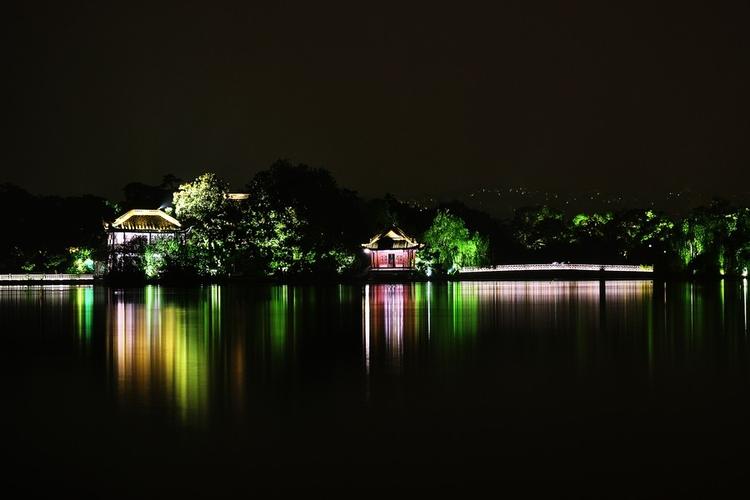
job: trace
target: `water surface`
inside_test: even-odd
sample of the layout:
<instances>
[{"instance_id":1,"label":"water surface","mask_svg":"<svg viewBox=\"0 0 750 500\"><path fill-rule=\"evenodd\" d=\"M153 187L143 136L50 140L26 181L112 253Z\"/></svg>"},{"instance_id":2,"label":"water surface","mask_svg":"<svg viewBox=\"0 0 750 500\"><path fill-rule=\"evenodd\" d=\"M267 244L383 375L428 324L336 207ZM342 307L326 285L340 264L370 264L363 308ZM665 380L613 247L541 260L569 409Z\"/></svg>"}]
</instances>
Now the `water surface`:
<instances>
[{"instance_id":1,"label":"water surface","mask_svg":"<svg viewBox=\"0 0 750 500\"><path fill-rule=\"evenodd\" d=\"M108 496L179 494L212 496L258 490L279 493L292 488L338 489L349 492L494 488L505 493L647 497L721 490L742 479L749 465L750 367L747 281L705 285L643 281L552 281L548 282L483 282L313 286L234 286L115 288L92 286L0 287L3 380L10 426L8 483L29 493L53 490Z\"/></svg>"}]
</instances>

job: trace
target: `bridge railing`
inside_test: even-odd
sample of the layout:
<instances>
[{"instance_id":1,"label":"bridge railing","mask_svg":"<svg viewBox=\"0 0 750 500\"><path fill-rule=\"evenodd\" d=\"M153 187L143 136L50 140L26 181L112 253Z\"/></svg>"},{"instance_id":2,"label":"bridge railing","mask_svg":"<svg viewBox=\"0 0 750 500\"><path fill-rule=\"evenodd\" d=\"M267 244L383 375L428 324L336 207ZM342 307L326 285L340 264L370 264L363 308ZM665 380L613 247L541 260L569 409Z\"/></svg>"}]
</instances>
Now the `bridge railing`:
<instances>
[{"instance_id":1,"label":"bridge railing","mask_svg":"<svg viewBox=\"0 0 750 500\"><path fill-rule=\"evenodd\" d=\"M553 263L551 264L521 264L501 265L482 267L465 267L458 271L461 273L509 272L538 271L577 271L600 272L615 272L626 273L630 272L643 273L653 273L653 266L647 265L616 265L582 264Z\"/></svg>"},{"instance_id":2,"label":"bridge railing","mask_svg":"<svg viewBox=\"0 0 750 500\"><path fill-rule=\"evenodd\" d=\"M0 274L0 282L22 282L27 281L36 282L43 281L47 282L62 281L94 281L94 274L46 274L34 273L32 274Z\"/></svg>"}]
</instances>

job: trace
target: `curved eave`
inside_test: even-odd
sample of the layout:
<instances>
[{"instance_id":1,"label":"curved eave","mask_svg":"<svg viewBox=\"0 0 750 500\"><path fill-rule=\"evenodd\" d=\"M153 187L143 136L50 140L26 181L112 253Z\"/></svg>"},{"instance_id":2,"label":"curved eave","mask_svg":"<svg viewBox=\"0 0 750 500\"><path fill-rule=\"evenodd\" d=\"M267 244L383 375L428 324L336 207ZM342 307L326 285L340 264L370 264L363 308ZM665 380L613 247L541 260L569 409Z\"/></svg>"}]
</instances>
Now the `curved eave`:
<instances>
[{"instance_id":1,"label":"curved eave","mask_svg":"<svg viewBox=\"0 0 750 500\"><path fill-rule=\"evenodd\" d=\"M166 233L179 233L185 230L181 228L166 228L144 227L116 227L112 226L108 228L108 232L133 232Z\"/></svg>"},{"instance_id":2,"label":"curved eave","mask_svg":"<svg viewBox=\"0 0 750 500\"><path fill-rule=\"evenodd\" d=\"M112 229L137 231L141 230L146 231L152 231L173 232L178 231L183 227L177 219L158 209L133 209L118 217L111 225ZM127 227L127 221L134 217L157 217L165 221L168 226L173 226L167 228L152 226L141 226Z\"/></svg>"},{"instance_id":3,"label":"curved eave","mask_svg":"<svg viewBox=\"0 0 750 500\"><path fill-rule=\"evenodd\" d=\"M387 248L380 248L376 245L372 245L368 243L360 245L364 248L373 251L379 251L402 250L418 250L424 248L425 244L419 244L402 247L395 246Z\"/></svg>"}]
</instances>

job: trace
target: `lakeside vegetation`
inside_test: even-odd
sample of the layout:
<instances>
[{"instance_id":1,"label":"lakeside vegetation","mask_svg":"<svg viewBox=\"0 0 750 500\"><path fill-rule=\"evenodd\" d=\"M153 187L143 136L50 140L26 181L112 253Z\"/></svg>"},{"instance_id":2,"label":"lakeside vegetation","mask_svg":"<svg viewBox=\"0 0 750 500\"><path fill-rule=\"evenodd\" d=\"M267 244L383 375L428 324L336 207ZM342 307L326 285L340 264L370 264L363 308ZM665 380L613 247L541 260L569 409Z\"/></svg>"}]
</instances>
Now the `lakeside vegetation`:
<instances>
[{"instance_id":1,"label":"lakeside vegetation","mask_svg":"<svg viewBox=\"0 0 750 500\"><path fill-rule=\"evenodd\" d=\"M123 261L113 274L145 279L293 278L330 278L360 275L368 263L359 245L383 229L396 224L428 246L418 254L417 270L424 273L450 274L465 266L506 263L567 262L651 264L664 273L703 277L742 276L750 266L750 208L733 206L720 200L678 216L650 208L569 214L549 206L518 207L512 218L498 219L456 201L428 206L402 201L391 195L369 200L339 186L327 170L278 161L268 169L255 174L241 191L250 194L246 200L231 200L229 184L210 172L185 182L169 174L157 187L134 182L124 187L124 199L117 202L94 196L61 197L32 195L17 186L0 184L0 206L8 216L0 250L0 272L93 272L95 262L107 261L106 235L102 225L131 208L154 208L169 205L173 215L189 228L184 241L164 240L148 245L138 240L131 243L135 258Z\"/></svg>"}]
</instances>

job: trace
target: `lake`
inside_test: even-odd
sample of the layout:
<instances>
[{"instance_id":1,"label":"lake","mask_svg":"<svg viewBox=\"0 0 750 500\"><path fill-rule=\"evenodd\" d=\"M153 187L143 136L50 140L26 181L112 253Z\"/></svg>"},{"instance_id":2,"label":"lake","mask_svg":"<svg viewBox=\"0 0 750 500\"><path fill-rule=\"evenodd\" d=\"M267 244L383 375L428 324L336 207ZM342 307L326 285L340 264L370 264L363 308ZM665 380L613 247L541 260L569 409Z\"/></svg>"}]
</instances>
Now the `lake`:
<instances>
[{"instance_id":1,"label":"lake","mask_svg":"<svg viewBox=\"0 0 750 500\"><path fill-rule=\"evenodd\" d=\"M462 493L489 489L495 495L635 498L715 494L742 483L750 465L750 338L748 330L748 284L746 280L706 284L623 281L465 282L313 286L219 285L198 287L0 286L0 328L6 425L4 485L23 494L72 492L88 496L225 496L262 490L267 496L311 488L363 495L398 494L412 489Z\"/></svg>"}]
</instances>

